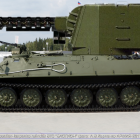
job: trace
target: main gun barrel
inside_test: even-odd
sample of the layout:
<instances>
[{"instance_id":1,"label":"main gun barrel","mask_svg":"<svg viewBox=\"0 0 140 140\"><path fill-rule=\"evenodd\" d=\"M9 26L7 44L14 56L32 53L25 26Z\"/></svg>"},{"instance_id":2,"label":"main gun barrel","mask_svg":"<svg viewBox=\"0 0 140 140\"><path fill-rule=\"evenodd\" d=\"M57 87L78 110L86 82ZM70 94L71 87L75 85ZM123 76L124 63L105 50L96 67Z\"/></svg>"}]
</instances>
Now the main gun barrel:
<instances>
[{"instance_id":1,"label":"main gun barrel","mask_svg":"<svg viewBox=\"0 0 140 140\"><path fill-rule=\"evenodd\" d=\"M1 43L6 45L10 45L18 47L16 46L19 44L14 43L16 44L12 43L9 43L1 41L0 42Z\"/></svg>"}]
</instances>

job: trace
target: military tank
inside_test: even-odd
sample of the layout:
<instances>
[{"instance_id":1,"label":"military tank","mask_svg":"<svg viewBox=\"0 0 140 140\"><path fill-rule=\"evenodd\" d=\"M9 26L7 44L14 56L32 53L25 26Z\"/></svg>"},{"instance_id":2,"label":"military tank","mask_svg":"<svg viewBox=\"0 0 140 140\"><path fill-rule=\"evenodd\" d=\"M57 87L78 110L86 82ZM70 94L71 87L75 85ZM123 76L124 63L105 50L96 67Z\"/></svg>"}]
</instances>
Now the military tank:
<instances>
[{"instance_id":1,"label":"military tank","mask_svg":"<svg viewBox=\"0 0 140 140\"><path fill-rule=\"evenodd\" d=\"M29 17L0 17L0 26L1 30L5 26L7 31L50 31L50 27L54 33L54 44L65 44L65 37L70 37L73 51L72 50L72 55L66 55L55 53L45 54L39 54L28 51L25 45L11 44L17 48L12 48L12 56L6 57L0 64L0 111L10 110L14 111L16 110L21 111L37 111L35 110L47 111L114 111L118 110L127 111L139 109L140 97L140 56L136 55L132 55L132 51L140 51L140 41L139 37L140 31L139 27L140 19L138 16L140 12L140 4L117 5L113 4L97 4L87 5L77 7L71 11L68 17L35 17L37 18ZM7 43L1 41L1 43Z\"/></svg>"}]
</instances>

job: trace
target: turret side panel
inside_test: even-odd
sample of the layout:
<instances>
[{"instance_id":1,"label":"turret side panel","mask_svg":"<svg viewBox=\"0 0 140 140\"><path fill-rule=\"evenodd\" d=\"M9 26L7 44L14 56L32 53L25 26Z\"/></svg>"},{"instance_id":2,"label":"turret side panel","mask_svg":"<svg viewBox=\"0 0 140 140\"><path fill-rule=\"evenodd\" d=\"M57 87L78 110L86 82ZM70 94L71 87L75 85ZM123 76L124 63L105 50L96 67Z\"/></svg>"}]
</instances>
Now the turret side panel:
<instances>
[{"instance_id":1,"label":"turret side panel","mask_svg":"<svg viewBox=\"0 0 140 140\"><path fill-rule=\"evenodd\" d=\"M140 30L139 26L140 24L140 18L138 18L138 15L140 15L140 5L122 5L124 6L118 5L120 6L112 5L84 5L80 13L76 25L74 29L74 33L72 37L72 43L75 48L73 54L104 54L109 55L114 54L131 54L132 50L140 49L140 41L139 37L140 35ZM81 48L79 47L86 47L84 48L78 49L76 48Z\"/></svg>"},{"instance_id":2,"label":"turret side panel","mask_svg":"<svg viewBox=\"0 0 140 140\"><path fill-rule=\"evenodd\" d=\"M99 19L100 27L99 25L100 32L99 30L100 37L99 35L100 41L100 54L109 54L109 52L114 54L119 54L119 51L114 49L112 49L112 52L110 52L110 49L113 48L131 48L140 48L140 38L139 40L140 32L140 27L139 29L140 22L140 18L138 18L138 15L140 15L140 6L132 5L134 6L109 6L105 5L107 6L100 6L100 10L99 11L100 15Z\"/></svg>"},{"instance_id":3,"label":"turret side panel","mask_svg":"<svg viewBox=\"0 0 140 140\"><path fill-rule=\"evenodd\" d=\"M82 9L80 16L79 14L79 19L77 25L76 24L76 29L74 31L74 36L71 37L74 38L75 41L72 42L74 47L85 47L85 50L84 48L73 51L73 54L98 54L99 52L99 13L98 6L92 5L85 5Z\"/></svg>"}]
</instances>

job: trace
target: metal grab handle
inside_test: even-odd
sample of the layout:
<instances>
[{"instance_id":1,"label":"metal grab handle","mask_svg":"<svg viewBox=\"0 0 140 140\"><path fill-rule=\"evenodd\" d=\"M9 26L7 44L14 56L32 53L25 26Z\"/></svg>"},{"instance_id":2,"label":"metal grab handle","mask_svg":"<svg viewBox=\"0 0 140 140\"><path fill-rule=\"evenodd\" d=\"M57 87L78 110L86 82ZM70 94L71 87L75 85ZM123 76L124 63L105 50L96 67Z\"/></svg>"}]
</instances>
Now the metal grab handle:
<instances>
[{"instance_id":1,"label":"metal grab handle","mask_svg":"<svg viewBox=\"0 0 140 140\"><path fill-rule=\"evenodd\" d=\"M57 72L63 72L66 68L65 64L61 63L57 63L59 64L49 65L45 65L48 67L52 67L50 68L41 68L29 69L23 70L12 72L4 73L0 73L0 75L5 74L11 74L23 72L30 71L44 70L51 70ZM53 69L53 66L58 66L56 65L61 65L65 67L61 70L59 70Z\"/></svg>"}]
</instances>

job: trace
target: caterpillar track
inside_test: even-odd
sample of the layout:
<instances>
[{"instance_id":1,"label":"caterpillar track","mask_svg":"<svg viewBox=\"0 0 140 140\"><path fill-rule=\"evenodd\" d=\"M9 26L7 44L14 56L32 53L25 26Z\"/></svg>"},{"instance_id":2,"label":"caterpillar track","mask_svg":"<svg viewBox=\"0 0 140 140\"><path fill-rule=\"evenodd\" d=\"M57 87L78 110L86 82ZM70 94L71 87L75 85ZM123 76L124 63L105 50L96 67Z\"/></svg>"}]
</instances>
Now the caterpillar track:
<instances>
[{"instance_id":1,"label":"caterpillar track","mask_svg":"<svg viewBox=\"0 0 140 140\"><path fill-rule=\"evenodd\" d=\"M95 99L96 93L96 91L102 88L112 88L116 89L117 88L121 90L126 87L131 86L135 86L139 87L140 83L140 81L134 81L130 82L113 83L101 84L87 84L63 85L54 85L36 84L30 84L4 83L0 83L0 87L2 88L6 87L7 88L11 88L15 90L17 92L22 91L22 90L31 88L40 90L42 94L42 96L44 92L50 89L63 89L66 91L68 98L67 102L64 106L60 107L52 107L46 104L44 100L44 97L40 105L36 107L27 107L20 102L20 97L18 97L18 101L17 102L14 106L10 107L6 107L0 106L0 112L113 112L124 111L122 112L129 111L138 111L140 110L140 106L139 104L134 106L127 106L121 103L119 95L118 98L119 99L118 101L114 106L110 107L104 107L98 104L97 103ZM70 96L71 92L75 89L89 89L93 94L93 100L91 104L85 107L77 107L70 102Z\"/></svg>"}]
</instances>

